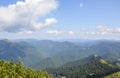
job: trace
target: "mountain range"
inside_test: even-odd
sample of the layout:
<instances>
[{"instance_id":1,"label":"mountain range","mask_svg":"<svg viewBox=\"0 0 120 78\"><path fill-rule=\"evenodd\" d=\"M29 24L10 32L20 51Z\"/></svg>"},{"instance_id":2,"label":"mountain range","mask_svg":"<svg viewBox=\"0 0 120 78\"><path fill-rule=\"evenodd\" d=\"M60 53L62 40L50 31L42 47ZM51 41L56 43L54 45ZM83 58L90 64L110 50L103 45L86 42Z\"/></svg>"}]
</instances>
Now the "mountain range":
<instances>
[{"instance_id":1,"label":"mountain range","mask_svg":"<svg viewBox=\"0 0 120 78\"><path fill-rule=\"evenodd\" d=\"M20 60L24 63L23 64L29 67L36 68L36 69L39 68L57 67L58 67L62 66L70 62L72 62L74 66L74 61L78 61L88 57L91 55L99 55L99 56L108 60L115 63L120 61L120 41L116 41L100 40L96 41L98 40L93 41L95 40L90 41L84 40L86 41L77 40L73 41L75 40L69 41L71 40L66 41L64 40L60 41L48 40L43 40L29 39L11 40L6 39L2 39L1 41L0 39L0 59L4 59L7 60L11 59L11 58L15 60L15 61ZM84 63L84 60L83 61Z\"/></svg>"}]
</instances>

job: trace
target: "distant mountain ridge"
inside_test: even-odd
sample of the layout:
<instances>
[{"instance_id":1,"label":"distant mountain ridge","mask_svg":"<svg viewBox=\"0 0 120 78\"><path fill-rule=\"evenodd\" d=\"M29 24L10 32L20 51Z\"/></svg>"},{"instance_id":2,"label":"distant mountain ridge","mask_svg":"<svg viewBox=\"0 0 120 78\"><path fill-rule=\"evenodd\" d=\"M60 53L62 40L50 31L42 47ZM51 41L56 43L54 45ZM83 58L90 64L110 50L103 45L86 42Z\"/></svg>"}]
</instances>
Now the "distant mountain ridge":
<instances>
[{"instance_id":1,"label":"distant mountain ridge","mask_svg":"<svg viewBox=\"0 0 120 78\"><path fill-rule=\"evenodd\" d=\"M22 51L26 48L22 45L18 45L20 44L13 42L15 41L11 41L7 39L3 39L5 40L0 40L0 59L2 59L9 60L13 58L15 61L19 60L19 58L23 58L25 55L26 54Z\"/></svg>"},{"instance_id":2,"label":"distant mountain ridge","mask_svg":"<svg viewBox=\"0 0 120 78\"><path fill-rule=\"evenodd\" d=\"M0 40L0 59L4 59L7 60L11 58L14 58L15 61L20 60L18 59L22 60L25 65L30 67L37 68L57 67L61 66L67 63L79 60L83 60L82 59L91 55L96 54L102 56L104 58L113 62L118 62L120 54L120 41L99 41L94 41L87 43L88 42L82 43L78 43L81 45L76 44L76 42L65 41L61 41L45 40L37 40L33 39L21 40L16 41L18 40L12 41L14 40L2 39L4 40Z\"/></svg>"},{"instance_id":3,"label":"distant mountain ridge","mask_svg":"<svg viewBox=\"0 0 120 78\"><path fill-rule=\"evenodd\" d=\"M82 65L96 60L102 59L103 58L95 54L93 55L91 55L82 59L71 62L69 62L63 65L63 66L68 67L77 66L78 65Z\"/></svg>"}]
</instances>

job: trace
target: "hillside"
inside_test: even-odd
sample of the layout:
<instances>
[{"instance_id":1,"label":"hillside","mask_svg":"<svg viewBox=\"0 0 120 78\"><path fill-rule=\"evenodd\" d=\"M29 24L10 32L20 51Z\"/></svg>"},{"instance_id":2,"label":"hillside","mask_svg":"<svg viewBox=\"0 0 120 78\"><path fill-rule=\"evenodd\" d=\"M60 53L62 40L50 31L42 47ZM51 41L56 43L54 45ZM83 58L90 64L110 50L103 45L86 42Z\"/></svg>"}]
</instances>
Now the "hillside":
<instances>
[{"instance_id":1,"label":"hillside","mask_svg":"<svg viewBox=\"0 0 120 78\"><path fill-rule=\"evenodd\" d=\"M108 61L116 62L120 62L120 55L119 54L111 53L113 52L105 54L103 56L104 58L110 60Z\"/></svg>"},{"instance_id":2,"label":"hillside","mask_svg":"<svg viewBox=\"0 0 120 78\"><path fill-rule=\"evenodd\" d=\"M120 70L119 69L117 66L120 66L120 59L119 55L120 49L120 42L118 41L101 41L93 43L89 45L86 45L90 43L82 43L79 45L75 43L66 41L60 42L61 41L42 40L15 41L4 39L5 40L0 40L0 59L8 60L12 58L13 59L14 59L16 63L19 60L21 60L25 66L30 67L36 69L41 69L39 68L46 69L47 67L47 71L51 74L53 74L55 78L63 76L63 77L72 78L94 78L103 77L113 73Z\"/></svg>"},{"instance_id":3,"label":"hillside","mask_svg":"<svg viewBox=\"0 0 120 78\"><path fill-rule=\"evenodd\" d=\"M106 78L120 78L120 71L118 72L116 72L110 75L103 77Z\"/></svg>"},{"instance_id":4,"label":"hillside","mask_svg":"<svg viewBox=\"0 0 120 78\"><path fill-rule=\"evenodd\" d=\"M104 55L108 53L113 53L117 55L120 55L120 51L119 46L120 48L120 42L118 41L99 41L98 43L89 47L89 49L93 50L95 52L99 55ZM102 53L101 54L101 52L102 52Z\"/></svg>"},{"instance_id":5,"label":"hillside","mask_svg":"<svg viewBox=\"0 0 120 78\"><path fill-rule=\"evenodd\" d=\"M70 78L99 78L97 77L101 78L107 75L115 72L119 70L118 67L110 62L109 62L102 58L98 58L100 59L91 60L91 62L85 63L87 64L73 66L69 67L61 67L54 69L56 68L53 68L47 69L49 73L54 75L55 78L63 77Z\"/></svg>"},{"instance_id":6,"label":"hillside","mask_svg":"<svg viewBox=\"0 0 120 78\"><path fill-rule=\"evenodd\" d=\"M95 54L93 55L91 55L82 59L74 61L69 62L63 65L63 66L68 67L77 66L78 65L82 65L90 62L93 61L98 60L103 58Z\"/></svg>"},{"instance_id":7,"label":"hillside","mask_svg":"<svg viewBox=\"0 0 120 78\"><path fill-rule=\"evenodd\" d=\"M25 47L24 45L19 45L21 44L16 43L13 41L7 40L9 39L3 39L5 40L0 40L0 59L3 59L8 60L12 58L16 61L20 59L18 58L23 58L25 55L24 51Z\"/></svg>"},{"instance_id":8,"label":"hillside","mask_svg":"<svg viewBox=\"0 0 120 78\"><path fill-rule=\"evenodd\" d=\"M44 52L49 55L49 57L37 62L36 65L31 66L34 67L40 68L53 67L58 67L63 65L69 62L71 62L77 60L82 59L89 56L89 55L96 54L101 56L108 60L112 61L113 62L120 58L118 57L114 57L110 55L111 53L115 55L119 56L120 50L120 42L118 41L97 41L89 43L80 43L80 46L75 43L71 42L73 43L66 41L61 42L59 41L43 40L37 40L34 44L32 41L32 44L38 48L40 49L38 50ZM107 58L106 56L107 54Z\"/></svg>"}]
</instances>

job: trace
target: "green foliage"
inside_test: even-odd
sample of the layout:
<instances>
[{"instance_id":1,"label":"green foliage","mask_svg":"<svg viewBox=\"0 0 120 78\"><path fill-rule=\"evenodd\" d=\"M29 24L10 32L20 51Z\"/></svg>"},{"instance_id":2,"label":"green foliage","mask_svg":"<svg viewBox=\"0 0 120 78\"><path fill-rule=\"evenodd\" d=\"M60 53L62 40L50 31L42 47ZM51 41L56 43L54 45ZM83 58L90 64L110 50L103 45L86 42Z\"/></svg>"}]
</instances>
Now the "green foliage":
<instances>
[{"instance_id":1,"label":"green foliage","mask_svg":"<svg viewBox=\"0 0 120 78\"><path fill-rule=\"evenodd\" d=\"M118 67L107 61L103 59L98 59L93 61L92 61L83 65L79 65L70 67L62 67L55 69L50 68L52 69L48 69L48 72L55 75L53 76L56 78L66 77L67 78L102 78L106 75L113 73L119 70ZM102 60L102 62L100 61ZM104 64L103 62L104 60Z\"/></svg>"},{"instance_id":2,"label":"green foliage","mask_svg":"<svg viewBox=\"0 0 120 78\"><path fill-rule=\"evenodd\" d=\"M29 68L24 67L20 61L15 64L14 63L12 59L10 62L5 62L4 60L0 60L0 78L52 78L52 76L48 75L47 72L39 71L41 70L37 71L33 70Z\"/></svg>"}]
</instances>

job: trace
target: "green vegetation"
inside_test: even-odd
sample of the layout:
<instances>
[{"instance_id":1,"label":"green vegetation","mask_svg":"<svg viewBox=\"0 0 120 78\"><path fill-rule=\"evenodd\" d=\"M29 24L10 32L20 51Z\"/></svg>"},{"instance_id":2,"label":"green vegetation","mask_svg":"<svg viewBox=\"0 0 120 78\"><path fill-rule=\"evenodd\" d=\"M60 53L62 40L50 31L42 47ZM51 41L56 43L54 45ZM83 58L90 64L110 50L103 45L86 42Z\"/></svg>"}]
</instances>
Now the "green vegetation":
<instances>
[{"instance_id":1,"label":"green vegetation","mask_svg":"<svg viewBox=\"0 0 120 78\"><path fill-rule=\"evenodd\" d=\"M41 70L37 71L33 70L29 68L24 67L20 61L15 64L14 63L12 59L10 62L3 61L5 60L0 60L0 78L52 78L52 76L48 75L47 72L39 71Z\"/></svg>"},{"instance_id":2,"label":"green vegetation","mask_svg":"<svg viewBox=\"0 0 120 78\"><path fill-rule=\"evenodd\" d=\"M120 71L118 72L117 72L107 76L104 77L106 78L120 78Z\"/></svg>"},{"instance_id":3,"label":"green vegetation","mask_svg":"<svg viewBox=\"0 0 120 78\"><path fill-rule=\"evenodd\" d=\"M48 72L54 75L55 78L63 78L61 77L66 78L64 77L69 78L102 78L107 75L108 75L117 71L119 71L118 67L115 65L103 59L99 59L92 61L88 63L81 65L74 66L70 67L62 67L55 69L50 68L52 69L48 69Z\"/></svg>"}]
</instances>

